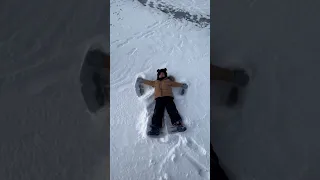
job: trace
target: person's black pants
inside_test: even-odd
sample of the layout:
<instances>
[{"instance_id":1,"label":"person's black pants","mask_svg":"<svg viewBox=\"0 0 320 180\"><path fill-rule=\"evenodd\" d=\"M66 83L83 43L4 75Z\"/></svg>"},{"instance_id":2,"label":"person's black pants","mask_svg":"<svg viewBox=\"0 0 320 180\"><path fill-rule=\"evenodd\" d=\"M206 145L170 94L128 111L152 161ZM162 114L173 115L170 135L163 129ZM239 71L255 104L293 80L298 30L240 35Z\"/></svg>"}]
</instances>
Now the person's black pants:
<instances>
[{"instance_id":1,"label":"person's black pants","mask_svg":"<svg viewBox=\"0 0 320 180\"><path fill-rule=\"evenodd\" d=\"M157 128L161 128L162 126L163 118L165 110L166 109L168 113L171 120L171 123L174 124L179 121L180 123L182 119L177 109L173 100L175 98L167 96L165 97L160 97L156 98L156 102L153 116L152 118L151 127Z\"/></svg>"}]
</instances>

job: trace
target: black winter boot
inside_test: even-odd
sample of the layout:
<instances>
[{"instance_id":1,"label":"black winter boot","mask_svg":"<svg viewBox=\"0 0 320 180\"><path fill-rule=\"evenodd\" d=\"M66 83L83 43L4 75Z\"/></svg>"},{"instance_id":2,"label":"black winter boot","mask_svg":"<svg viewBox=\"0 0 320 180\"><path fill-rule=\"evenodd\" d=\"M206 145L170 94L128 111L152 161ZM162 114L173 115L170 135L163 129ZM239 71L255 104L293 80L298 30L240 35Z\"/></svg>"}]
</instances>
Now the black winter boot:
<instances>
[{"instance_id":1,"label":"black winter boot","mask_svg":"<svg viewBox=\"0 0 320 180\"><path fill-rule=\"evenodd\" d=\"M156 136L160 135L160 128L151 127L151 129L152 130L148 131L147 135L150 136Z\"/></svg>"},{"instance_id":2,"label":"black winter boot","mask_svg":"<svg viewBox=\"0 0 320 180\"><path fill-rule=\"evenodd\" d=\"M178 121L172 125L175 127L176 127L176 131L179 132L183 132L187 130L187 128L179 121Z\"/></svg>"}]
</instances>

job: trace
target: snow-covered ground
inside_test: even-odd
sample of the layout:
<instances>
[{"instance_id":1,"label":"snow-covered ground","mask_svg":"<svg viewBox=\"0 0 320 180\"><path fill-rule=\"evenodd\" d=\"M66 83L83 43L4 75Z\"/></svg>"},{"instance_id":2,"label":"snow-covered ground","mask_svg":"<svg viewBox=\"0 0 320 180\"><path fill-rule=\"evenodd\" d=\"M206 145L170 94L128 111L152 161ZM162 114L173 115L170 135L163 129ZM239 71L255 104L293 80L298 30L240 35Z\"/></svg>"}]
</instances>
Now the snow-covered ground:
<instances>
[{"instance_id":1,"label":"snow-covered ground","mask_svg":"<svg viewBox=\"0 0 320 180\"><path fill-rule=\"evenodd\" d=\"M122 0L113 0L111 4L110 40L111 44L110 50L111 54L110 97L110 171L112 180L122 180L126 179L139 180L143 179L166 180L176 180L185 179L195 180L209 179L210 161L209 145L210 139L210 86L209 82L210 44L210 27L200 28L189 22L176 20L158 10L143 5L137 1ZM186 132L178 134L167 135L159 139L153 139L146 137L146 126L148 118L146 110L152 99L152 89L148 88L147 95L139 98L135 95L134 84L137 76L141 75L148 79L154 80L156 76L156 70L165 66L168 70L168 74L175 76L176 80L190 84L186 96L179 96L176 88L174 92L176 105L188 128Z\"/></svg>"}]
</instances>

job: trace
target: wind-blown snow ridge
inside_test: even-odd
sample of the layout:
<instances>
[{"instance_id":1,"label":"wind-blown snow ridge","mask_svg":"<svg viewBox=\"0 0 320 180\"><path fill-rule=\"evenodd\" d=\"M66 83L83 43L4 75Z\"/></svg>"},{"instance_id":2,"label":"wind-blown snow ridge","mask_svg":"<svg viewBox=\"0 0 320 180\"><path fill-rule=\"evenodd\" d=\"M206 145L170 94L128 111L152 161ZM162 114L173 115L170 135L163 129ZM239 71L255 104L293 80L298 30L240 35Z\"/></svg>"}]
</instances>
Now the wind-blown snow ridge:
<instances>
[{"instance_id":1,"label":"wind-blown snow ridge","mask_svg":"<svg viewBox=\"0 0 320 180\"><path fill-rule=\"evenodd\" d=\"M147 179L156 180L163 179L178 180L183 179L197 180L210 179L207 172L210 168L209 152L210 134L210 125L209 70L210 32L209 28L200 28L189 22L177 20L152 8L147 8L136 1L119 1L111 1L111 18L110 51L111 57L110 88L110 141L112 149L110 159L111 180L118 180L129 179L136 180ZM170 122L168 114L164 116L165 124L163 137L157 138L150 138L145 135L152 115L155 104L152 87L145 86L145 94L138 98L135 91L135 81L138 76L154 81L156 77L156 70L165 66L168 70L168 74L173 75L178 82L185 82L189 84L189 88L184 96L179 95L179 88L173 88L176 105L188 129L185 133L167 134L166 127Z\"/></svg>"}]
</instances>

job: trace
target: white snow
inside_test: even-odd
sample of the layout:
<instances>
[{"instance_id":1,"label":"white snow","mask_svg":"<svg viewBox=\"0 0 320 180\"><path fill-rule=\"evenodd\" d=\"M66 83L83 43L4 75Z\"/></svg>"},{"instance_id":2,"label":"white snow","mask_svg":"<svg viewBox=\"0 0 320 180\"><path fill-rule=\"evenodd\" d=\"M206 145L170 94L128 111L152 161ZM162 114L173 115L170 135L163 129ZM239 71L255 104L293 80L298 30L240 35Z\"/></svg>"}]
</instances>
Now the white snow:
<instances>
[{"instance_id":1,"label":"white snow","mask_svg":"<svg viewBox=\"0 0 320 180\"><path fill-rule=\"evenodd\" d=\"M195 180L209 179L210 161L209 145L210 141L210 71L209 67L210 61L210 28L198 28L193 24L186 21L178 21L159 11L142 5L138 1L116 0L111 2L110 37L111 47L110 100L110 179L115 180L123 180L127 179L136 180L146 179L151 180L165 179L176 180L186 179ZM168 74L175 77L176 81L189 83L189 89L184 96L178 95L178 89L174 89L175 103L185 123L188 128L186 132L167 135L158 139L151 139L146 136L147 122L151 115L147 110L147 106L152 106L153 96L153 89L149 87L145 95L139 98L136 95L134 88L135 81L138 75L154 81L156 74L156 70L165 66L168 70Z\"/></svg>"}]
</instances>

